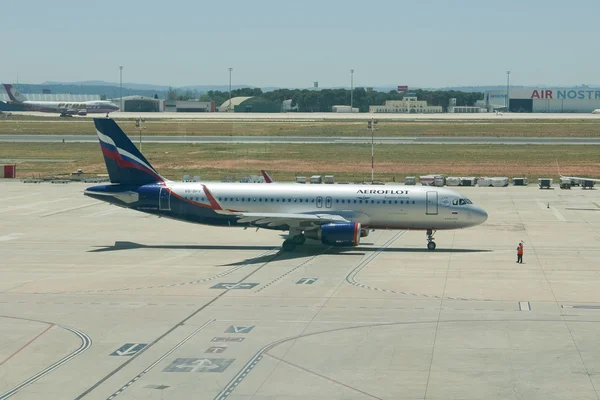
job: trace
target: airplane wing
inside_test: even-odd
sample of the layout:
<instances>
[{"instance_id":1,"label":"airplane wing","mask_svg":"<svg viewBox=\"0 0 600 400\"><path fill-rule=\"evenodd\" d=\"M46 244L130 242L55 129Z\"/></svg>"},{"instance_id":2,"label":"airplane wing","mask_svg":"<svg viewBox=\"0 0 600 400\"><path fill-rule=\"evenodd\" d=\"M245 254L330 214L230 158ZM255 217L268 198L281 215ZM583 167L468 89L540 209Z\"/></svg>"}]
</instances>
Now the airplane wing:
<instances>
[{"instance_id":1,"label":"airplane wing","mask_svg":"<svg viewBox=\"0 0 600 400\"><path fill-rule=\"evenodd\" d=\"M239 218L239 222L244 223L249 223L254 226L275 227L285 225L289 226L310 228L330 223L351 222L340 215L330 214L318 214L284 213L232 213Z\"/></svg>"},{"instance_id":2,"label":"airplane wing","mask_svg":"<svg viewBox=\"0 0 600 400\"><path fill-rule=\"evenodd\" d=\"M565 176L561 176L561 178L570 179L574 180L587 181L600 182L600 179L589 178L579 177Z\"/></svg>"},{"instance_id":3,"label":"airplane wing","mask_svg":"<svg viewBox=\"0 0 600 400\"><path fill-rule=\"evenodd\" d=\"M224 208L205 185L202 185L204 193L205 193L213 210L218 213L224 215L229 215L237 217L241 223L249 223L255 226L274 227L286 225L289 227L302 227L309 228L336 222L350 222L349 220L340 215L334 214L313 214L291 213L261 213L230 211Z\"/></svg>"}]
</instances>

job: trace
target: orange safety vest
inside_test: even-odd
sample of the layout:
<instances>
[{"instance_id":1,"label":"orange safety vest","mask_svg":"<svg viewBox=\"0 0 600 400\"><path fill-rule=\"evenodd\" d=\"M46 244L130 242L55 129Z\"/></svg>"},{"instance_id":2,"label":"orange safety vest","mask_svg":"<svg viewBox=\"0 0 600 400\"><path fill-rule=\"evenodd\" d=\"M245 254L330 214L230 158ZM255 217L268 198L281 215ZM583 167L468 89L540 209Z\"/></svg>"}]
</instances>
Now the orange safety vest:
<instances>
[{"instance_id":1,"label":"orange safety vest","mask_svg":"<svg viewBox=\"0 0 600 400\"><path fill-rule=\"evenodd\" d=\"M518 247L517 252L517 254L522 255L524 250L523 247L523 246L521 243Z\"/></svg>"}]
</instances>

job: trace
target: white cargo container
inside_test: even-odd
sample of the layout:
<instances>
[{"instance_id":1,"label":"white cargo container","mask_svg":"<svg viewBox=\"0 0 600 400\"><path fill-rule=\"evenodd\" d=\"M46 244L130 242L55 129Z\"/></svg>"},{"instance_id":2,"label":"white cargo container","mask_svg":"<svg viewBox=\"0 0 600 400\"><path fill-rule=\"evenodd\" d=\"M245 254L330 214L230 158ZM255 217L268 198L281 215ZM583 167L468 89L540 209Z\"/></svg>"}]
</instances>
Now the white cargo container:
<instances>
[{"instance_id":1,"label":"white cargo container","mask_svg":"<svg viewBox=\"0 0 600 400\"><path fill-rule=\"evenodd\" d=\"M528 182L528 181L526 177L514 177L516 178L512 178L512 184L515 186L527 186Z\"/></svg>"},{"instance_id":2,"label":"white cargo container","mask_svg":"<svg viewBox=\"0 0 600 400\"><path fill-rule=\"evenodd\" d=\"M420 176L419 179L421 185L426 186L434 186L435 182L435 177L432 175L428 175L426 176Z\"/></svg>"},{"instance_id":3,"label":"white cargo container","mask_svg":"<svg viewBox=\"0 0 600 400\"><path fill-rule=\"evenodd\" d=\"M424 176L420 176L420 181L423 186L437 186L441 187L444 186L445 182L445 176L443 175L428 175Z\"/></svg>"},{"instance_id":4,"label":"white cargo container","mask_svg":"<svg viewBox=\"0 0 600 400\"><path fill-rule=\"evenodd\" d=\"M477 184L481 187L487 187L492 186L492 179L488 177L481 177L480 179L479 177Z\"/></svg>"},{"instance_id":5,"label":"white cargo container","mask_svg":"<svg viewBox=\"0 0 600 400\"><path fill-rule=\"evenodd\" d=\"M313 184L321 184L322 182L322 177L319 175L315 175L310 178L310 183Z\"/></svg>"},{"instance_id":6,"label":"white cargo container","mask_svg":"<svg viewBox=\"0 0 600 400\"><path fill-rule=\"evenodd\" d=\"M446 178L446 184L449 186L459 186L461 182L461 179L458 177L450 177Z\"/></svg>"},{"instance_id":7,"label":"white cargo container","mask_svg":"<svg viewBox=\"0 0 600 400\"><path fill-rule=\"evenodd\" d=\"M416 177L412 176L409 176L405 177L405 185L416 185Z\"/></svg>"},{"instance_id":8,"label":"white cargo container","mask_svg":"<svg viewBox=\"0 0 600 400\"><path fill-rule=\"evenodd\" d=\"M306 182L306 177L304 176L296 176L296 183L298 183L305 184Z\"/></svg>"},{"instance_id":9,"label":"white cargo container","mask_svg":"<svg viewBox=\"0 0 600 400\"><path fill-rule=\"evenodd\" d=\"M461 177L460 180L460 185L463 186L475 186L477 183L477 178L473 177Z\"/></svg>"},{"instance_id":10,"label":"white cargo container","mask_svg":"<svg viewBox=\"0 0 600 400\"><path fill-rule=\"evenodd\" d=\"M538 178L538 184L540 188L540 189L549 188L552 186L553 179L551 178Z\"/></svg>"},{"instance_id":11,"label":"white cargo container","mask_svg":"<svg viewBox=\"0 0 600 400\"><path fill-rule=\"evenodd\" d=\"M441 187L442 187L445 185L446 179L444 175L436 175L434 181L434 186Z\"/></svg>"},{"instance_id":12,"label":"white cargo container","mask_svg":"<svg viewBox=\"0 0 600 400\"><path fill-rule=\"evenodd\" d=\"M333 184L335 183L334 176L332 175L328 175L324 177L324 183L327 184Z\"/></svg>"},{"instance_id":13,"label":"white cargo container","mask_svg":"<svg viewBox=\"0 0 600 400\"><path fill-rule=\"evenodd\" d=\"M492 187L504 187L508 186L509 182L509 181L508 177L495 177L491 178Z\"/></svg>"}]
</instances>

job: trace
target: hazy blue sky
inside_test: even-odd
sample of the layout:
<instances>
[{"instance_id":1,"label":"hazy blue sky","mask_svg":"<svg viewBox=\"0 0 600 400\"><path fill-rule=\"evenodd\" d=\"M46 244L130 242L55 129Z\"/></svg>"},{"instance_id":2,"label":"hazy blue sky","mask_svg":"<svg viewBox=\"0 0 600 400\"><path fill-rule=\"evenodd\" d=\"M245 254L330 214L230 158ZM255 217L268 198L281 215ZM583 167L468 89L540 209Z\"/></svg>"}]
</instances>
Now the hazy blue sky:
<instances>
[{"instance_id":1,"label":"hazy blue sky","mask_svg":"<svg viewBox=\"0 0 600 400\"><path fill-rule=\"evenodd\" d=\"M355 86L403 84L426 87L504 84L506 69L512 69L511 82L517 85L546 84L550 85L599 84L600 51L598 51L600 0L462 0L361 1L315 0L170 0L112 0L92 1L4 0L1 5L3 58L0 64L0 81L15 81L18 73L20 82L99 80L118 82L118 65L124 65L124 81L179 86L197 84L227 84L229 66L234 68L233 83L259 86L308 87L316 80L323 86L349 85L351 68L355 68Z\"/></svg>"}]
</instances>

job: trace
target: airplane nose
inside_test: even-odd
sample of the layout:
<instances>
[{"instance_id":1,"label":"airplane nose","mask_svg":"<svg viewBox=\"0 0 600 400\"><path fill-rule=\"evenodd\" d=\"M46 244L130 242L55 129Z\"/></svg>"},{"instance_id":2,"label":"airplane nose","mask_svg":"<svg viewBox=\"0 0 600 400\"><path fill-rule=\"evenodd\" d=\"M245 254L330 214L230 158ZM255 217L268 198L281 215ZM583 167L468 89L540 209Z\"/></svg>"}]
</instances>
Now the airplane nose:
<instances>
[{"instance_id":1,"label":"airplane nose","mask_svg":"<svg viewBox=\"0 0 600 400\"><path fill-rule=\"evenodd\" d=\"M486 211L482 208L478 206L473 206L471 210L472 218L473 222L476 224L481 224L485 222L488 218L488 215Z\"/></svg>"}]
</instances>

